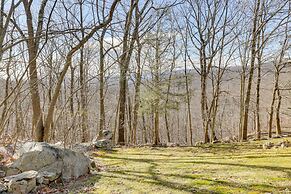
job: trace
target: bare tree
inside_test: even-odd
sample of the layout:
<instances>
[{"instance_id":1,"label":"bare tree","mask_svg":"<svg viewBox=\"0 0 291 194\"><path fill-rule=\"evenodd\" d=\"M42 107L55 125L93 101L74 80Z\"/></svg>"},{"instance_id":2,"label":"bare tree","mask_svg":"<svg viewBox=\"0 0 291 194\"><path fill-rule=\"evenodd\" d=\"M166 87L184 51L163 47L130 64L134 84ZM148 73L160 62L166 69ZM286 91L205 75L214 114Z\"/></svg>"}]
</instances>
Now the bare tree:
<instances>
[{"instance_id":1,"label":"bare tree","mask_svg":"<svg viewBox=\"0 0 291 194\"><path fill-rule=\"evenodd\" d=\"M98 30L103 28L107 26L111 21L113 17L114 12L117 5L120 0L115 0L112 4L108 15L106 19L100 23L94 26L90 31L84 38L80 40L78 44L73 47L68 53L66 56L66 59L65 64L58 79L55 89L53 93L52 100L49 106L47 115L45 121L44 140L47 141L49 140L49 131L51 124L53 120L53 116L56 104L61 88L61 86L65 77L67 71L70 66L71 66L72 62L72 58L75 52L77 52Z\"/></svg>"},{"instance_id":2,"label":"bare tree","mask_svg":"<svg viewBox=\"0 0 291 194\"><path fill-rule=\"evenodd\" d=\"M122 48L122 54L119 61L120 65L120 69L119 90L119 100L118 131L118 144L124 145L125 143L125 122L126 100L126 96L127 80L127 76L129 64L135 40L129 37L130 34L131 24L133 16L133 12L137 4L136 0L131 0L129 11L127 12L126 16L124 33L122 43L123 41Z\"/></svg>"}]
</instances>

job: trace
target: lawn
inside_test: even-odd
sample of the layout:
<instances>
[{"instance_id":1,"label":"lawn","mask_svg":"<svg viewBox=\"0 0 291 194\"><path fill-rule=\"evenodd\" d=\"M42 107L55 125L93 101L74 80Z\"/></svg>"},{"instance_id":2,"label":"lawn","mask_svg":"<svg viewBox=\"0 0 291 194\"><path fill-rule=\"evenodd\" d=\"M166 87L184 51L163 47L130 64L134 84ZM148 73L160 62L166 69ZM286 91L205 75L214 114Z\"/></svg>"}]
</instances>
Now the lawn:
<instances>
[{"instance_id":1,"label":"lawn","mask_svg":"<svg viewBox=\"0 0 291 194\"><path fill-rule=\"evenodd\" d=\"M198 147L153 148L120 148L116 149L111 152L99 151L93 153L93 156L104 166L103 170L83 181L82 185L87 187L87 192L81 190L80 193L176 193L291 193L291 148L281 148L265 150L261 148L262 142L253 142L249 143L223 144L205 145ZM282 139L276 139L275 141L282 141Z\"/></svg>"}]
</instances>

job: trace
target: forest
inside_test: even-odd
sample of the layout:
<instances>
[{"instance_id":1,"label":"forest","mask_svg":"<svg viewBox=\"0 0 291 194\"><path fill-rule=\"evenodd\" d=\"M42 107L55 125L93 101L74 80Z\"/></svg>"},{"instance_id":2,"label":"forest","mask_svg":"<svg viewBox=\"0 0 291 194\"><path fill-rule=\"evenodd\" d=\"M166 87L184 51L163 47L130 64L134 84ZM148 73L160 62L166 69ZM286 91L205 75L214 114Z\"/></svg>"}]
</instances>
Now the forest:
<instances>
[{"instance_id":1,"label":"forest","mask_svg":"<svg viewBox=\"0 0 291 194\"><path fill-rule=\"evenodd\" d=\"M291 2L287 0L38 0L0 0L0 191L11 193L76 193L250 193L291 193L291 143L291 49L290 45ZM57 172L44 169L47 161L59 162L53 153L53 149L60 149L57 153L62 160L62 168L52 167ZM84 180L77 180L80 186L72 188L71 180L83 176L89 167L91 172ZM23 161L33 161L37 167L29 167ZM34 151L43 154L43 158L32 157ZM29 188L30 181L35 182L36 188ZM215 168L220 175L210 175ZM27 178L14 180L18 174ZM65 183L60 190L59 179ZM70 175L65 169L75 169ZM17 184L25 179L25 186ZM190 175L186 169L193 169ZM116 190L109 187L115 184ZM255 185L254 180L261 182ZM71 158L65 162L71 153Z\"/></svg>"}]
</instances>

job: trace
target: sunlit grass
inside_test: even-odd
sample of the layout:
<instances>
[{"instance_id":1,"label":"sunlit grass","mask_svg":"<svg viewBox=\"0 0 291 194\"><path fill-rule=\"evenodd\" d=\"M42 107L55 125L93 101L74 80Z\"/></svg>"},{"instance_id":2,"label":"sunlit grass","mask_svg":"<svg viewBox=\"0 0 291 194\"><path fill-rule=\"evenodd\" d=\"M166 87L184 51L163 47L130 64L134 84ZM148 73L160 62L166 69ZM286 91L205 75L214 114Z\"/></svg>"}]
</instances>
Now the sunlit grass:
<instances>
[{"instance_id":1,"label":"sunlit grass","mask_svg":"<svg viewBox=\"0 0 291 194\"><path fill-rule=\"evenodd\" d=\"M260 146L263 142L251 142L253 143L203 145L202 147L184 148L120 148L108 153L104 152L97 152L96 156L105 167L105 170L93 176L83 184L93 186L91 193L286 193L291 192L291 148L263 150Z\"/></svg>"}]
</instances>

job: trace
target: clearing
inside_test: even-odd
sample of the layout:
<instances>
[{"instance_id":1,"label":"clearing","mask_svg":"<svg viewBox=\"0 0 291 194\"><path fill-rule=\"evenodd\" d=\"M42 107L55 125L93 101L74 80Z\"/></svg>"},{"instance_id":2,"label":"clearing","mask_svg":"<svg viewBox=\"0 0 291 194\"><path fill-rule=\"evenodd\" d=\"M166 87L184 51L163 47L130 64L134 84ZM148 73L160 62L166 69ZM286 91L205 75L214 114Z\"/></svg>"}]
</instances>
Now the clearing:
<instances>
[{"instance_id":1,"label":"clearing","mask_svg":"<svg viewBox=\"0 0 291 194\"><path fill-rule=\"evenodd\" d=\"M281 148L264 150L260 147L265 141L260 142L225 144L204 145L200 147L148 148L119 148L109 152L99 151L92 154L105 166L102 171L82 181L78 181L78 185L70 189L74 194L77 190L80 193L186 193L291 193L291 148ZM271 142L282 141L282 139L275 139ZM291 142L291 137L287 139Z\"/></svg>"}]
</instances>

